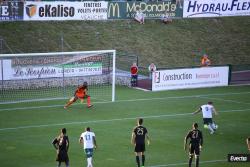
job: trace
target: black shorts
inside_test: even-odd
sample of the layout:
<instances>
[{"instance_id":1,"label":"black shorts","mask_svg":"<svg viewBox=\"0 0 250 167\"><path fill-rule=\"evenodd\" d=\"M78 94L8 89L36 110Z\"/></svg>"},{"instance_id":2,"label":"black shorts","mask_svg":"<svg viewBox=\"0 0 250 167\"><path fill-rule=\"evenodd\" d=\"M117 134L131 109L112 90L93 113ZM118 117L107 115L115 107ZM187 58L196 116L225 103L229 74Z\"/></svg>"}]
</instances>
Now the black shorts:
<instances>
[{"instance_id":1,"label":"black shorts","mask_svg":"<svg viewBox=\"0 0 250 167\"><path fill-rule=\"evenodd\" d=\"M213 123L212 118L203 118L203 121L205 125L208 125Z\"/></svg>"},{"instance_id":2,"label":"black shorts","mask_svg":"<svg viewBox=\"0 0 250 167\"><path fill-rule=\"evenodd\" d=\"M135 147L134 151L137 152L145 152L145 143L143 144L136 144Z\"/></svg>"},{"instance_id":3,"label":"black shorts","mask_svg":"<svg viewBox=\"0 0 250 167\"><path fill-rule=\"evenodd\" d=\"M194 145L190 144L189 149L189 153L191 154L200 155L200 150L199 145Z\"/></svg>"},{"instance_id":4,"label":"black shorts","mask_svg":"<svg viewBox=\"0 0 250 167\"><path fill-rule=\"evenodd\" d=\"M69 162L69 159L67 151L59 151L58 155L57 153L56 161L63 162L67 162L65 163Z\"/></svg>"}]
</instances>

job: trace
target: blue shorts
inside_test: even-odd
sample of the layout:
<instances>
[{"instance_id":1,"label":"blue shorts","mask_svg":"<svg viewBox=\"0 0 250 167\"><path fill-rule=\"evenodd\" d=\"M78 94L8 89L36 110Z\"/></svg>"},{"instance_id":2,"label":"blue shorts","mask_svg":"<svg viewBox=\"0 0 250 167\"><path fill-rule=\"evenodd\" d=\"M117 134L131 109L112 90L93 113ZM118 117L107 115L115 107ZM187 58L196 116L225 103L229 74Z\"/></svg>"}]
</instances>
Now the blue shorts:
<instances>
[{"instance_id":1,"label":"blue shorts","mask_svg":"<svg viewBox=\"0 0 250 167\"><path fill-rule=\"evenodd\" d=\"M87 158L89 158L93 156L93 148L86 148L88 149L84 149L84 151L86 155Z\"/></svg>"}]
</instances>

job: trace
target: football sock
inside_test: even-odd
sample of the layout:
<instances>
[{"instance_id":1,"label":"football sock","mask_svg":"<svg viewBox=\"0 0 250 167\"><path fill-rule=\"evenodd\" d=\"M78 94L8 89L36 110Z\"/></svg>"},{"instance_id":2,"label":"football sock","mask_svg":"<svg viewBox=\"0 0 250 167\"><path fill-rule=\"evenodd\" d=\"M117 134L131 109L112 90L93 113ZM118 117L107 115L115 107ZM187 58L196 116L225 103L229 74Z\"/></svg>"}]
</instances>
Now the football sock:
<instances>
[{"instance_id":1,"label":"football sock","mask_svg":"<svg viewBox=\"0 0 250 167\"><path fill-rule=\"evenodd\" d=\"M90 158L87 158L88 167L93 167L92 162L92 157L88 157Z\"/></svg>"},{"instance_id":2,"label":"football sock","mask_svg":"<svg viewBox=\"0 0 250 167\"><path fill-rule=\"evenodd\" d=\"M142 155L142 166L144 166L145 160L145 155Z\"/></svg>"},{"instance_id":3,"label":"football sock","mask_svg":"<svg viewBox=\"0 0 250 167\"><path fill-rule=\"evenodd\" d=\"M140 167L140 161L139 156L136 156L136 160L138 167Z\"/></svg>"},{"instance_id":4,"label":"football sock","mask_svg":"<svg viewBox=\"0 0 250 167\"><path fill-rule=\"evenodd\" d=\"M189 167L193 166L192 165L192 158L194 157L190 156L189 159Z\"/></svg>"},{"instance_id":5,"label":"football sock","mask_svg":"<svg viewBox=\"0 0 250 167\"><path fill-rule=\"evenodd\" d=\"M211 133L214 133L214 131L210 123L208 126L208 127Z\"/></svg>"},{"instance_id":6,"label":"football sock","mask_svg":"<svg viewBox=\"0 0 250 167\"><path fill-rule=\"evenodd\" d=\"M61 166L61 162L58 162L58 166L56 167L60 167Z\"/></svg>"},{"instance_id":7,"label":"football sock","mask_svg":"<svg viewBox=\"0 0 250 167\"><path fill-rule=\"evenodd\" d=\"M91 106L91 99L89 95L87 98L87 106Z\"/></svg>"},{"instance_id":8,"label":"football sock","mask_svg":"<svg viewBox=\"0 0 250 167\"><path fill-rule=\"evenodd\" d=\"M199 167L199 156L197 156L196 159L196 167Z\"/></svg>"}]
</instances>

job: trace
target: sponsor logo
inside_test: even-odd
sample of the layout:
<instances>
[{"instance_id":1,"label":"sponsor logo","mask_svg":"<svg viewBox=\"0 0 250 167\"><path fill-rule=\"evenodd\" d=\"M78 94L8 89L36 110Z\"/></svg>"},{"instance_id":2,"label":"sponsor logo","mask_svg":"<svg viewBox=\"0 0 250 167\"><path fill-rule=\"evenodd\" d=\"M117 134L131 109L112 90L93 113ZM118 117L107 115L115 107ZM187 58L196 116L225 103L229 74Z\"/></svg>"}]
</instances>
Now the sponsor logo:
<instances>
[{"instance_id":1,"label":"sponsor logo","mask_svg":"<svg viewBox=\"0 0 250 167\"><path fill-rule=\"evenodd\" d=\"M249 11L250 9L250 2L248 1L238 2L238 0L233 0L230 2L231 1L226 2L222 2L216 1L212 3L198 3L202 1L189 1L187 7L187 12L193 13L193 14L186 16L189 17L196 15L212 14L215 15L220 16L222 12L233 11Z\"/></svg>"},{"instance_id":2,"label":"sponsor logo","mask_svg":"<svg viewBox=\"0 0 250 167\"><path fill-rule=\"evenodd\" d=\"M154 79L155 83L160 83L160 72L155 72Z\"/></svg>"},{"instance_id":3,"label":"sponsor logo","mask_svg":"<svg viewBox=\"0 0 250 167\"><path fill-rule=\"evenodd\" d=\"M8 16L9 15L9 11L8 6L0 6L0 16Z\"/></svg>"},{"instance_id":4,"label":"sponsor logo","mask_svg":"<svg viewBox=\"0 0 250 167\"><path fill-rule=\"evenodd\" d=\"M38 11L38 15L40 17L73 17L75 14L75 8L73 7L64 6L63 4L59 4L55 6L49 5L47 4L43 6L39 7L36 7L36 5L32 4L26 6L26 13L29 17L33 17L37 12L35 11ZM38 8L38 10L36 9Z\"/></svg>"},{"instance_id":5,"label":"sponsor logo","mask_svg":"<svg viewBox=\"0 0 250 167\"><path fill-rule=\"evenodd\" d=\"M166 2L158 3L148 3L144 2L136 3L127 3L127 12L134 12L139 9L141 9L142 12L159 12L172 11L176 11L176 4L175 4L170 1Z\"/></svg>"},{"instance_id":6,"label":"sponsor logo","mask_svg":"<svg viewBox=\"0 0 250 167\"><path fill-rule=\"evenodd\" d=\"M26 14L30 17L32 17L36 14L37 6L33 4L29 4L31 5L27 5L26 8Z\"/></svg>"},{"instance_id":7,"label":"sponsor logo","mask_svg":"<svg viewBox=\"0 0 250 167\"><path fill-rule=\"evenodd\" d=\"M228 162L250 162L250 154L228 154Z\"/></svg>"},{"instance_id":8,"label":"sponsor logo","mask_svg":"<svg viewBox=\"0 0 250 167\"><path fill-rule=\"evenodd\" d=\"M188 80L192 79L193 75L192 77L192 74L184 73L181 74L168 74L170 75L164 74L163 77L163 81L180 80Z\"/></svg>"},{"instance_id":9,"label":"sponsor logo","mask_svg":"<svg viewBox=\"0 0 250 167\"><path fill-rule=\"evenodd\" d=\"M108 16L109 17L118 17L119 19L120 15L120 8L118 3L109 3Z\"/></svg>"}]
</instances>

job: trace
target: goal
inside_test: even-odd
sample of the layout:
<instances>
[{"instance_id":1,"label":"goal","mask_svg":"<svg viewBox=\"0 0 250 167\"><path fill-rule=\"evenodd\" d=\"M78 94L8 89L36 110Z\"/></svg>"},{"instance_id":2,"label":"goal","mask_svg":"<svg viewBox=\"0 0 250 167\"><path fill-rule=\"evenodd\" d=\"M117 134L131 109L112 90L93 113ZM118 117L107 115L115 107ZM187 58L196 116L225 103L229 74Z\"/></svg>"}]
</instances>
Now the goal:
<instances>
[{"instance_id":1,"label":"goal","mask_svg":"<svg viewBox=\"0 0 250 167\"><path fill-rule=\"evenodd\" d=\"M98 51L88 51L66 52L38 53L12 54L0 54L0 104L10 103L49 100L66 99L73 96L75 88L87 81L88 85L88 91L94 101L115 101L115 74L116 54L116 50L100 50Z\"/></svg>"}]
</instances>

